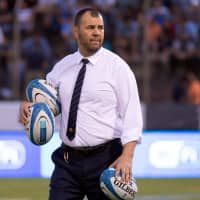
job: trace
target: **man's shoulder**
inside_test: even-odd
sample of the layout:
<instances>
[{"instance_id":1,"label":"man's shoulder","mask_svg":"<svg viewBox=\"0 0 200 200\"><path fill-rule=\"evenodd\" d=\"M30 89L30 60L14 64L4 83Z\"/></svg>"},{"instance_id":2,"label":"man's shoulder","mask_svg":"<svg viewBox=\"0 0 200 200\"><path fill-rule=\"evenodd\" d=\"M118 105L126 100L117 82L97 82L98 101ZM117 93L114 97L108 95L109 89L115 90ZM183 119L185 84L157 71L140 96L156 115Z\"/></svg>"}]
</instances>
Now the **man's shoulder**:
<instances>
[{"instance_id":1,"label":"man's shoulder","mask_svg":"<svg viewBox=\"0 0 200 200\"><path fill-rule=\"evenodd\" d=\"M111 59L115 59L123 61L125 60L115 52L109 49L103 48L103 52L105 56L109 56Z\"/></svg>"},{"instance_id":2,"label":"man's shoulder","mask_svg":"<svg viewBox=\"0 0 200 200\"><path fill-rule=\"evenodd\" d=\"M105 57L105 58L108 62L109 59L111 62L117 63L120 65L118 66L124 65L128 65L126 61L115 52L111 50L104 48L103 49L103 53Z\"/></svg>"},{"instance_id":3,"label":"man's shoulder","mask_svg":"<svg viewBox=\"0 0 200 200\"><path fill-rule=\"evenodd\" d=\"M50 74L55 74L53 75L61 76L63 73L64 72L72 66L77 62L76 59L77 61L76 57L77 53L76 51L75 53L69 54L64 57L55 63L54 67L53 65L51 72L50 70Z\"/></svg>"},{"instance_id":4,"label":"man's shoulder","mask_svg":"<svg viewBox=\"0 0 200 200\"><path fill-rule=\"evenodd\" d=\"M112 58L113 57L114 58L119 57L115 52L109 49L103 47L102 49L102 53L106 56L110 56Z\"/></svg>"},{"instance_id":5,"label":"man's shoulder","mask_svg":"<svg viewBox=\"0 0 200 200\"><path fill-rule=\"evenodd\" d=\"M76 62L76 57L78 52L74 52L74 53L69 54L64 57L57 62L56 65L66 65L67 63L67 66L74 63L75 60Z\"/></svg>"}]
</instances>

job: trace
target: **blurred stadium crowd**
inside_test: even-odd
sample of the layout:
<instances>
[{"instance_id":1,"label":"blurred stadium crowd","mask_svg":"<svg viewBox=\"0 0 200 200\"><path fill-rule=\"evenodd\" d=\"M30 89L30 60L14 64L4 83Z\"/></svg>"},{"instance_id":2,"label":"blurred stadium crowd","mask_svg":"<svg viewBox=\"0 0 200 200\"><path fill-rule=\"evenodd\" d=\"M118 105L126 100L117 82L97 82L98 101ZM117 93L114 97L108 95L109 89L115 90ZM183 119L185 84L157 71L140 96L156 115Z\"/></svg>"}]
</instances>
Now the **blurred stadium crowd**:
<instances>
[{"instance_id":1,"label":"blurred stadium crowd","mask_svg":"<svg viewBox=\"0 0 200 200\"><path fill-rule=\"evenodd\" d=\"M105 39L104 46L116 52L127 61L135 73L138 83L142 101L146 102L143 96L143 85L145 77L144 72L144 61L148 55L148 64L150 76L150 102L172 101L177 102L187 102L189 98L191 103L200 104L200 92L200 82L199 84L200 73L200 0L151 0L149 6L145 11L144 5L147 0L58 0L0 0L0 100L11 100L24 99L24 90L27 83L32 79L37 77L44 78L45 74L50 70L56 61L76 49L76 45L72 35L72 23L74 14L81 8L91 5L97 7L102 11L105 18ZM16 50L13 45L18 39L19 45L17 50L18 56L18 83L13 82L13 73L16 73L16 60L12 57L16 54ZM19 88L19 96L16 96L13 92L13 86ZM15 29L19 30L18 38ZM194 94L199 97L193 100ZM146 54L144 54L144 48L147 48ZM16 10L16 2L18 2L18 6Z\"/></svg>"}]
</instances>

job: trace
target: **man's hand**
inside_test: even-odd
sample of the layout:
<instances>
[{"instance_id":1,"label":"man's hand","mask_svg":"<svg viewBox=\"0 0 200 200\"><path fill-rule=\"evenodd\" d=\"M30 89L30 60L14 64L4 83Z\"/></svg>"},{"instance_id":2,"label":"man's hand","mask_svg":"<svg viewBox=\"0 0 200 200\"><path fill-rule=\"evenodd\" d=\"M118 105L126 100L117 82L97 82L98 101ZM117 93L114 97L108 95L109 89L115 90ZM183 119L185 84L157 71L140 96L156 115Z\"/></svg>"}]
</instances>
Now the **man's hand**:
<instances>
[{"instance_id":1,"label":"man's hand","mask_svg":"<svg viewBox=\"0 0 200 200\"><path fill-rule=\"evenodd\" d=\"M122 178L122 182L127 183L132 179L132 164L136 142L134 141L132 142L130 142L124 145L123 151L120 157L116 160L108 167L113 168L117 169L116 170L116 172L115 176L119 176L119 175L121 171Z\"/></svg>"},{"instance_id":2,"label":"man's hand","mask_svg":"<svg viewBox=\"0 0 200 200\"><path fill-rule=\"evenodd\" d=\"M33 103L25 101L26 102L21 103L19 110L19 122L23 124L24 126L24 124L28 123L28 121L30 114L30 108L33 104Z\"/></svg>"}]
</instances>

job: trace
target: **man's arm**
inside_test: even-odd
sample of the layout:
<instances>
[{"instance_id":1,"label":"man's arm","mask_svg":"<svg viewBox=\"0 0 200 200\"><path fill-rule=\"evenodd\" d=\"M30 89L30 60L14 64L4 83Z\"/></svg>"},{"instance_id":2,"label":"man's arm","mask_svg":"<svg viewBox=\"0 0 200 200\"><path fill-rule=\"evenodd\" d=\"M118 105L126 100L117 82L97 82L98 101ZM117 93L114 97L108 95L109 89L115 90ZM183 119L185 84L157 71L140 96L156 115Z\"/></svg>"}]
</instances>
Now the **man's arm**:
<instances>
[{"instance_id":1,"label":"man's arm","mask_svg":"<svg viewBox=\"0 0 200 200\"><path fill-rule=\"evenodd\" d=\"M132 176L132 164L134 156L134 153L137 142L136 141L132 141L125 144L124 145L122 153L120 157L112 163L109 167L115 168L116 170L116 176L118 176L121 171L122 177L122 181L126 183L127 183L131 180Z\"/></svg>"}]
</instances>

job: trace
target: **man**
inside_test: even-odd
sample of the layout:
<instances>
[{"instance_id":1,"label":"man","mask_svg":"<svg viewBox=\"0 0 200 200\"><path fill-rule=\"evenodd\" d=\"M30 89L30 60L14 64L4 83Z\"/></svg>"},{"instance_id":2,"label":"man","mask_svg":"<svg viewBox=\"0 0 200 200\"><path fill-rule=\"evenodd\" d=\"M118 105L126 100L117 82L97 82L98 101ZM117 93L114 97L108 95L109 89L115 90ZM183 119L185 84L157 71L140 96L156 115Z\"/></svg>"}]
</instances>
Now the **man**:
<instances>
[{"instance_id":1,"label":"man","mask_svg":"<svg viewBox=\"0 0 200 200\"><path fill-rule=\"evenodd\" d=\"M49 200L67 200L71 199L80 200L86 195L89 200L98 200L107 199L100 189L99 182L99 178L102 171L108 167L112 167L116 168L116 175L122 172L122 180L127 183L132 176L132 164L135 147L141 141L142 123L142 118L137 86L135 78L128 65L117 55L102 47L104 36L104 27L103 18L97 9L90 8L85 8L77 13L74 20L74 36L78 45L78 51L65 57L55 65L52 71L46 77L48 83L59 89L58 90L62 106L60 136L63 144L53 153L52 157L55 167L51 180ZM20 114L20 121L27 124L27 119L30 103L26 102L21 105ZM80 80L84 79L78 105L74 103L79 95L74 92ZM79 77L84 66L86 66L84 78ZM73 115L76 106L79 110ZM70 119L75 115L75 119Z\"/></svg>"}]
</instances>

